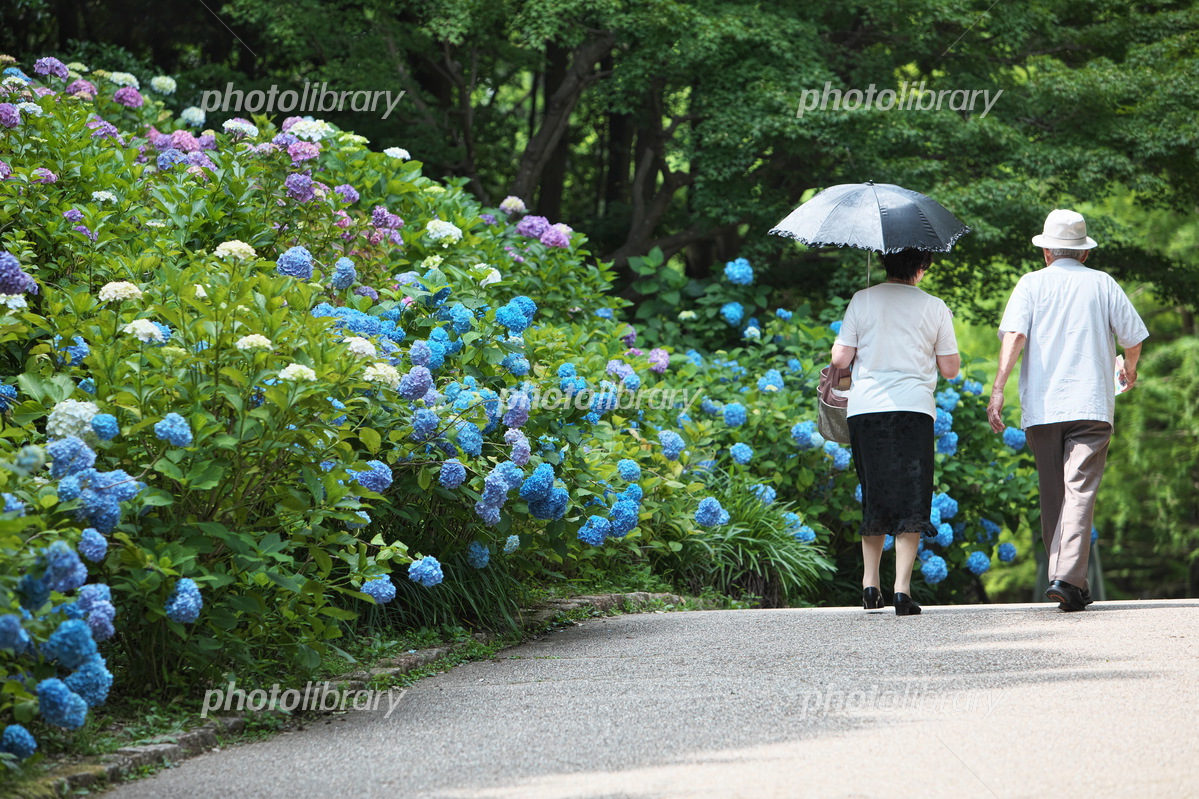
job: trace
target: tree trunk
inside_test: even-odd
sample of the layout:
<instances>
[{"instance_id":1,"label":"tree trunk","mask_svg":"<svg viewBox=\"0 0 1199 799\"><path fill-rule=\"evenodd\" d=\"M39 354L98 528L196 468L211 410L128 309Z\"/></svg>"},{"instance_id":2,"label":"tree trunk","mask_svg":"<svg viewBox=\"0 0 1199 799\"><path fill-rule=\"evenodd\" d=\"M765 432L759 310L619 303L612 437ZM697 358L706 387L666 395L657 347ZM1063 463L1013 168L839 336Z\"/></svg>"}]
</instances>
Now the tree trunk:
<instances>
[{"instance_id":1,"label":"tree trunk","mask_svg":"<svg viewBox=\"0 0 1199 799\"><path fill-rule=\"evenodd\" d=\"M544 167L538 189L536 208L540 214L552 220L558 220L561 215L561 208L567 164L570 155L569 128L569 113L562 133ZM564 84L569 64L569 52L559 45L552 44L547 47L547 63L544 85L544 105L548 108L553 97Z\"/></svg>"}]
</instances>

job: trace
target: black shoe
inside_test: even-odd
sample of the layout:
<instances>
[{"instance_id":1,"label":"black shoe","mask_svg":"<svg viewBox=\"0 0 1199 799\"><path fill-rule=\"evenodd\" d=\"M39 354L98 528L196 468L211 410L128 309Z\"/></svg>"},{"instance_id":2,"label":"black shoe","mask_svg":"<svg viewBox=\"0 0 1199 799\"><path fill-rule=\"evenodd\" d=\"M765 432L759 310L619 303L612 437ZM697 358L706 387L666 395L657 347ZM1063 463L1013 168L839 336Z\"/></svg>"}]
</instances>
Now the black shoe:
<instances>
[{"instance_id":1,"label":"black shoe","mask_svg":"<svg viewBox=\"0 0 1199 799\"><path fill-rule=\"evenodd\" d=\"M1088 606L1094 602L1089 587L1081 589L1081 594L1083 601L1084 606Z\"/></svg>"},{"instance_id":2,"label":"black shoe","mask_svg":"<svg viewBox=\"0 0 1199 799\"><path fill-rule=\"evenodd\" d=\"M878 610L884 608L885 604L882 594L879 588L873 587L865 587L863 590L863 605L865 610Z\"/></svg>"},{"instance_id":3,"label":"black shoe","mask_svg":"<svg viewBox=\"0 0 1199 799\"><path fill-rule=\"evenodd\" d=\"M1075 586L1060 580L1053 580L1046 592L1046 597L1059 603L1059 609L1067 612L1082 611L1087 605L1082 590Z\"/></svg>"},{"instance_id":4,"label":"black shoe","mask_svg":"<svg viewBox=\"0 0 1199 799\"><path fill-rule=\"evenodd\" d=\"M894 604L896 615L901 616L919 615L921 612L921 607L907 594L897 591L894 595Z\"/></svg>"}]
</instances>

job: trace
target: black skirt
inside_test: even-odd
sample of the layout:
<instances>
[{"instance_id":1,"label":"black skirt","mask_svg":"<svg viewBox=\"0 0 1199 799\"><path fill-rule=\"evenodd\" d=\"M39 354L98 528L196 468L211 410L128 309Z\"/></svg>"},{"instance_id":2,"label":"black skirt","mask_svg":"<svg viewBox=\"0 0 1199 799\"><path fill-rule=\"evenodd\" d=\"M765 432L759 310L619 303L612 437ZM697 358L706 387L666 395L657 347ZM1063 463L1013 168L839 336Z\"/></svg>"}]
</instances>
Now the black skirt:
<instances>
[{"instance_id":1,"label":"black skirt","mask_svg":"<svg viewBox=\"0 0 1199 799\"><path fill-rule=\"evenodd\" d=\"M855 415L848 418L852 456L862 489L863 521L859 531L862 536L908 533L919 533L934 537L937 533L930 520L934 475L934 450L933 419L926 413L894 411Z\"/></svg>"}]
</instances>

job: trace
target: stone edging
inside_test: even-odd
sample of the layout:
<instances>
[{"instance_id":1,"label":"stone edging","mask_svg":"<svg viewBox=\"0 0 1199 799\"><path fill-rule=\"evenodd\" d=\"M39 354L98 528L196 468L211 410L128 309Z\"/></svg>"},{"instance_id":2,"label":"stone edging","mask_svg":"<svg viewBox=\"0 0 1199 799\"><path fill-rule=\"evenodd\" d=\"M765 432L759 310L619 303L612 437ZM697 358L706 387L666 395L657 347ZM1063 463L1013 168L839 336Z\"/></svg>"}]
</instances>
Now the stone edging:
<instances>
[{"instance_id":1,"label":"stone edging","mask_svg":"<svg viewBox=\"0 0 1199 799\"><path fill-rule=\"evenodd\" d=\"M175 741L129 746L84 762L60 766L37 782L58 795L65 795L78 790L116 783L134 769L178 762L218 748L220 736L240 733L246 726L246 716L217 717L207 724L176 736L170 736ZM543 629L562 613L589 607L601 612L638 609L654 602L680 605L684 600L677 595L666 593L633 592L620 594L584 595L549 601L538 608L523 610L519 621L522 629L531 633ZM369 680L380 677L399 677L420 669L468 645L464 642L404 654L381 661L369 670L350 673L339 679L326 681L340 691L364 689ZM498 637L487 632L474 635L476 641L487 643Z\"/></svg>"}]
</instances>

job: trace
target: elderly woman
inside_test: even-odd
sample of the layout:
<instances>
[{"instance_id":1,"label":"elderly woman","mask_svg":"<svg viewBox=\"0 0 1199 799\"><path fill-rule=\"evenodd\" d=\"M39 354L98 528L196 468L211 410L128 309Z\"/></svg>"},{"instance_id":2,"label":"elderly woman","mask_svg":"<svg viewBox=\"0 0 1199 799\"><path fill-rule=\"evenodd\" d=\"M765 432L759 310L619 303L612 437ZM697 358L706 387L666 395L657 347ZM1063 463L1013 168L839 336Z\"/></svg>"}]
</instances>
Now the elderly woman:
<instances>
[{"instance_id":1,"label":"elderly woman","mask_svg":"<svg viewBox=\"0 0 1199 799\"><path fill-rule=\"evenodd\" d=\"M896 615L917 615L921 608L910 597L910 580L921 534L935 535L930 519L933 489L935 397L938 370L947 380L956 377L961 364L949 310L944 302L917 287L931 264L931 253L909 249L882 256L888 277L886 282L857 292L851 300L832 351L832 366L853 369L847 413L853 459L862 488L863 521L860 530L864 563L863 578L863 606L869 610L884 607L880 584L880 564L886 534L895 537L896 570L893 596Z\"/></svg>"}]
</instances>

